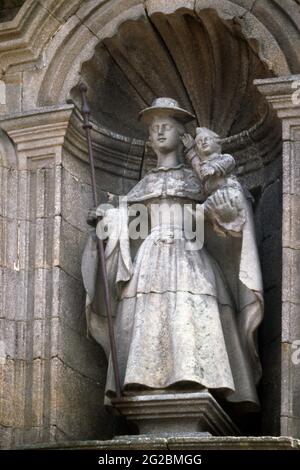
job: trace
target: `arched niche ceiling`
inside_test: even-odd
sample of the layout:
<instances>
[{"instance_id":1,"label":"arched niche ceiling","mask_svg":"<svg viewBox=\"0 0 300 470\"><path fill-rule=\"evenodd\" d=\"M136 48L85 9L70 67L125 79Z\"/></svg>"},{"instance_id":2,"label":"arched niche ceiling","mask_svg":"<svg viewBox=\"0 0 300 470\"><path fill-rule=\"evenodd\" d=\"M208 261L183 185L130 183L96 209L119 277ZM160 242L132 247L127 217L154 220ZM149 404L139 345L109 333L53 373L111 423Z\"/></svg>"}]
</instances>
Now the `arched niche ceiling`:
<instances>
[{"instance_id":1,"label":"arched niche ceiling","mask_svg":"<svg viewBox=\"0 0 300 470\"><path fill-rule=\"evenodd\" d=\"M81 77L88 87L88 96L93 118L100 126L127 137L146 139L146 131L137 120L139 111L152 103L155 98L161 96L169 96L178 100L181 105L196 115L198 121L193 124L211 128L224 137L236 134L255 125L266 114L266 102L253 85L253 79L273 76L266 64L261 61L257 52L258 46L254 40L246 40L242 34L239 24L233 20L222 20L215 10L207 9L197 14L181 10L169 15L158 13L121 24L116 34L99 43L92 58L83 64ZM266 130L258 129L259 138L256 147L270 146L266 141L278 144L278 127L275 117L270 111L262 126ZM249 153L249 138L237 148L237 143L231 145L238 154ZM71 92L72 99L80 106L80 99L77 85Z\"/></svg>"},{"instance_id":2,"label":"arched niche ceiling","mask_svg":"<svg viewBox=\"0 0 300 470\"><path fill-rule=\"evenodd\" d=\"M169 96L178 100L180 104L196 114L199 125L210 127L224 136L237 133L251 126L258 120L264 106L263 99L252 84L254 79L270 76L267 66L261 62L257 55L241 35L239 26L233 22L221 20L214 10L202 11L199 18L189 13L177 13L170 15L158 14L135 21L129 21L121 25L116 36L104 40L97 46L94 57L83 65L81 74L90 91L89 97L94 118L103 125L119 133L142 138L144 134L143 127L137 123L137 115L142 108L149 105L157 96Z\"/></svg>"}]
</instances>

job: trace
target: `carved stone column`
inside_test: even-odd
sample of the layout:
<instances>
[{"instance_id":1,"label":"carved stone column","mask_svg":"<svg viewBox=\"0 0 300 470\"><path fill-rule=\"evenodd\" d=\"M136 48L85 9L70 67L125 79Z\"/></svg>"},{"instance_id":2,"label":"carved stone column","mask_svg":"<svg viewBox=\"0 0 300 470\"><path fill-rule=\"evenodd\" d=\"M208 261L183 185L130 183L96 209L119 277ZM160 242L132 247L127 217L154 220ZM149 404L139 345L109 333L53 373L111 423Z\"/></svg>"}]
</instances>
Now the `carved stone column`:
<instances>
[{"instance_id":1,"label":"carved stone column","mask_svg":"<svg viewBox=\"0 0 300 470\"><path fill-rule=\"evenodd\" d=\"M1 345L2 400L3 408L0 414L0 429L3 434L2 445L11 446L34 442L47 442L85 437L95 438L108 432L101 397L105 375L101 376L101 367L105 367L104 356L96 344L87 339L84 313L84 296L80 272L81 247L87 237L68 220L66 207L80 208L80 185L77 178L66 172L63 162L65 136L67 131L73 107L69 106L43 108L27 114L13 115L0 123L1 127L14 143L16 152L15 184L14 193L10 187L12 180L9 167L4 174L7 188L6 197L15 199L14 205L7 217L3 219L3 236L4 256L1 264L3 279L3 312L1 320L4 334ZM77 195L71 187L72 180L77 186ZM7 206L12 206L11 201L7 201Z\"/></svg>"},{"instance_id":2,"label":"carved stone column","mask_svg":"<svg viewBox=\"0 0 300 470\"><path fill-rule=\"evenodd\" d=\"M300 75L286 77L260 80L255 81L256 86L276 111L282 123L283 152L282 156L283 178L283 208L282 231L282 322L281 345L281 435L300 437L300 355L299 351L300 345L300 95L299 91L300 85Z\"/></svg>"}]
</instances>

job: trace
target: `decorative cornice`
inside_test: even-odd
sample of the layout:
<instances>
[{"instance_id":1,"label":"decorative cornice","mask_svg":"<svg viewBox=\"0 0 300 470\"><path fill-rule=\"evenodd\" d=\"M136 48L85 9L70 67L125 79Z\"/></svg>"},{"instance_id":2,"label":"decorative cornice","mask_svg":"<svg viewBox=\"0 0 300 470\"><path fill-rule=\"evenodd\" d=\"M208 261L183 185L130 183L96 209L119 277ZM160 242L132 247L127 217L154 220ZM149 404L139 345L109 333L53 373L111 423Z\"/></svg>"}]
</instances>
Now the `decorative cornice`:
<instances>
[{"instance_id":1,"label":"decorative cornice","mask_svg":"<svg viewBox=\"0 0 300 470\"><path fill-rule=\"evenodd\" d=\"M57 107L50 107L36 110L31 113L12 115L7 118L0 121L0 127L5 131L16 146L18 157L18 165L20 169L28 169L32 164L36 165L47 160L55 158L55 164L59 164L61 161L62 145L63 146L70 119L73 109L72 105Z\"/></svg>"},{"instance_id":2,"label":"decorative cornice","mask_svg":"<svg viewBox=\"0 0 300 470\"><path fill-rule=\"evenodd\" d=\"M273 106L280 118L285 118L300 117L300 74L298 75L291 75L286 77L282 77L265 79L255 80L254 83L262 95L264 95L269 103Z\"/></svg>"},{"instance_id":3,"label":"decorative cornice","mask_svg":"<svg viewBox=\"0 0 300 470\"><path fill-rule=\"evenodd\" d=\"M57 107L51 106L34 110L34 112L30 112L19 114L11 115L6 118L5 117L0 121L0 125L3 130L5 130L14 143L20 147L30 145L28 144L37 140L49 139L64 137L66 132L73 109L73 105L66 105Z\"/></svg>"}]
</instances>

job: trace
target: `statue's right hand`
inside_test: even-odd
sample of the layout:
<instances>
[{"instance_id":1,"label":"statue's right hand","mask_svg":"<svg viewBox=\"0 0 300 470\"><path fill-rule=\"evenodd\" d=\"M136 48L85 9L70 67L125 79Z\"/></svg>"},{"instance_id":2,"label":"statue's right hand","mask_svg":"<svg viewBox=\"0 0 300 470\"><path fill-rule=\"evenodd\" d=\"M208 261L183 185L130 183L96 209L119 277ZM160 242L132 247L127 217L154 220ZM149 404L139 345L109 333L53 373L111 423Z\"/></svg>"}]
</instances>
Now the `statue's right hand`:
<instances>
[{"instance_id":1,"label":"statue's right hand","mask_svg":"<svg viewBox=\"0 0 300 470\"><path fill-rule=\"evenodd\" d=\"M88 211L87 222L90 225L94 227L96 227L98 220L106 215L107 208L102 205L100 205L96 208L93 208Z\"/></svg>"},{"instance_id":2,"label":"statue's right hand","mask_svg":"<svg viewBox=\"0 0 300 470\"><path fill-rule=\"evenodd\" d=\"M99 216L96 208L93 208L88 211L87 219L87 223L92 226L95 227L97 223L97 220Z\"/></svg>"}]
</instances>

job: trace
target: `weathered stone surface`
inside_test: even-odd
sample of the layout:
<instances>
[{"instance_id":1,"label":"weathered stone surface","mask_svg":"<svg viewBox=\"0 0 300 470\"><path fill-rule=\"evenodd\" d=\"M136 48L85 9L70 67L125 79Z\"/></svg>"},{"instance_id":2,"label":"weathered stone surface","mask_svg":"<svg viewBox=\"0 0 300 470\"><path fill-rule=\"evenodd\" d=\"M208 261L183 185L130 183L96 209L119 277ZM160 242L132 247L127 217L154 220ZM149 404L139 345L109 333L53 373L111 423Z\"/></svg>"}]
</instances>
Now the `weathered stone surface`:
<instances>
[{"instance_id":1,"label":"weathered stone surface","mask_svg":"<svg viewBox=\"0 0 300 470\"><path fill-rule=\"evenodd\" d=\"M19 220L12 218L0 218L0 229L3 235L3 239L0 262L1 266L17 271L24 269L26 252L25 249L26 238L28 227L28 223L24 220Z\"/></svg>"},{"instance_id":2,"label":"weathered stone surface","mask_svg":"<svg viewBox=\"0 0 300 470\"><path fill-rule=\"evenodd\" d=\"M6 287L1 293L2 306L1 317L13 320L26 320L26 305L24 300L26 291L27 281L27 274L25 270L18 271L7 268L0 268L0 273L2 285ZM18 296L16 296L16 292L18 292Z\"/></svg>"},{"instance_id":3,"label":"weathered stone surface","mask_svg":"<svg viewBox=\"0 0 300 470\"><path fill-rule=\"evenodd\" d=\"M5 77L5 103L0 105L0 114L5 114L12 110L15 112L21 112L22 106L22 72L17 72L13 73L8 73Z\"/></svg>"},{"instance_id":4,"label":"weathered stone surface","mask_svg":"<svg viewBox=\"0 0 300 470\"><path fill-rule=\"evenodd\" d=\"M0 367L1 379L0 412L0 425L7 427L20 427L24 426L24 417L25 393L20 394L19 391L20 387L25 392L26 367L26 363L21 360L6 358L4 362L2 359Z\"/></svg>"},{"instance_id":5,"label":"weathered stone surface","mask_svg":"<svg viewBox=\"0 0 300 470\"><path fill-rule=\"evenodd\" d=\"M63 319L64 322L71 328L79 334L86 336L87 329L85 315L85 298L83 285L81 280L76 279L59 268L55 268L56 274L56 278L55 282L59 289L59 303L56 315Z\"/></svg>"},{"instance_id":6,"label":"weathered stone surface","mask_svg":"<svg viewBox=\"0 0 300 470\"><path fill-rule=\"evenodd\" d=\"M283 434L288 436L293 434L300 435L300 419L299 419L292 417L282 416L281 419L281 429Z\"/></svg>"},{"instance_id":7,"label":"weathered stone surface","mask_svg":"<svg viewBox=\"0 0 300 470\"><path fill-rule=\"evenodd\" d=\"M283 301L287 301L295 303L299 303L300 297L300 290L298 281L300 272L300 265L299 260L300 254L298 250L294 250L290 248L284 248L283 254L283 258L285 261L283 264L283 272L282 276L283 280L282 293L282 297Z\"/></svg>"},{"instance_id":8,"label":"weathered stone surface","mask_svg":"<svg viewBox=\"0 0 300 470\"><path fill-rule=\"evenodd\" d=\"M60 442L65 440L69 438L69 436L61 430L55 425L50 425L50 429L48 428L46 428L47 436L47 438L43 437L42 441L48 440L54 442ZM31 442L33 442L33 441L31 438ZM71 436L70 436L71 438L73 437Z\"/></svg>"},{"instance_id":9,"label":"weathered stone surface","mask_svg":"<svg viewBox=\"0 0 300 470\"><path fill-rule=\"evenodd\" d=\"M29 446L26 448L43 449L74 449L106 451L119 450L157 450L161 449L170 450L300 450L300 440L287 437L273 437L269 436L261 437L254 437L250 436L244 437L199 437L201 438L186 436L162 438L143 436L125 436L103 441L76 441L62 442L55 445L51 444L47 444L34 446Z\"/></svg>"},{"instance_id":10,"label":"weathered stone surface","mask_svg":"<svg viewBox=\"0 0 300 470\"><path fill-rule=\"evenodd\" d=\"M3 191L7 196L6 198L2 198L0 206L0 216L3 217L14 218L24 208L18 207L18 201L16 197L14 197L18 191L18 180L20 172L18 170L11 168L7 168L3 166L0 169L1 187Z\"/></svg>"},{"instance_id":11,"label":"weathered stone surface","mask_svg":"<svg viewBox=\"0 0 300 470\"><path fill-rule=\"evenodd\" d=\"M283 342L282 345L282 398L281 408L282 416L286 416L291 418L300 419L300 387L299 368L300 364L299 341L299 337L296 347L292 344ZM286 392L288 391L293 391L292 395Z\"/></svg>"},{"instance_id":12,"label":"weathered stone surface","mask_svg":"<svg viewBox=\"0 0 300 470\"><path fill-rule=\"evenodd\" d=\"M296 369L293 363L292 358L292 351L290 343L281 342L281 365L282 369L281 376L281 416L288 416L292 417L293 411L293 405L294 401L292 397L286 392L289 390L293 390L294 380L294 374Z\"/></svg>"},{"instance_id":13,"label":"weathered stone surface","mask_svg":"<svg viewBox=\"0 0 300 470\"><path fill-rule=\"evenodd\" d=\"M253 450L298 449L300 448L300 444L299 440L286 437L269 437L232 437L210 438L203 438L203 440L194 438L178 438L168 439L168 448L171 450L187 449L220 450Z\"/></svg>"},{"instance_id":14,"label":"weathered stone surface","mask_svg":"<svg viewBox=\"0 0 300 470\"><path fill-rule=\"evenodd\" d=\"M289 248L295 250L300 250L300 194L283 194L283 204L284 206L282 223L283 237L282 243L284 248Z\"/></svg>"},{"instance_id":15,"label":"weathered stone surface","mask_svg":"<svg viewBox=\"0 0 300 470\"><path fill-rule=\"evenodd\" d=\"M12 427L2 426L0 423L0 449L9 449L11 446L12 441L13 429Z\"/></svg>"},{"instance_id":16,"label":"weathered stone surface","mask_svg":"<svg viewBox=\"0 0 300 470\"><path fill-rule=\"evenodd\" d=\"M101 8L103 4L103 9L97 8L94 15L86 15L86 10L84 6L78 11L77 16L81 18L82 21L92 33L100 39L100 40L115 35L120 25L128 20L135 20L145 15L144 4L143 0L127 0L125 5L117 1L112 1L110 5L106 5L102 0L98 4Z\"/></svg>"},{"instance_id":17,"label":"weathered stone surface","mask_svg":"<svg viewBox=\"0 0 300 470\"><path fill-rule=\"evenodd\" d=\"M72 0L65 2L60 0L56 2L49 2L49 0L40 0L41 6L45 8L45 10L53 15L56 19L62 23L68 20L69 17L77 13L78 8L79 9L81 2L80 0Z\"/></svg>"},{"instance_id":18,"label":"weathered stone surface","mask_svg":"<svg viewBox=\"0 0 300 470\"><path fill-rule=\"evenodd\" d=\"M108 191L117 194L124 194L123 188L124 186L124 179L126 182L126 168L121 168L120 174L114 174L97 170L96 173L97 193L100 200L105 197L106 191ZM90 168L87 162L74 158L70 151L65 150L63 156L62 164L64 169L69 172L69 175L75 180L74 185L76 181L79 187L82 185L91 186L91 175ZM95 153L95 163L97 168L103 168L102 163L97 157ZM86 154L83 155L87 158ZM90 202L91 205L92 198Z\"/></svg>"},{"instance_id":19,"label":"weathered stone surface","mask_svg":"<svg viewBox=\"0 0 300 470\"><path fill-rule=\"evenodd\" d=\"M59 257L58 265L69 274L79 280L81 279L81 257L86 239L87 235L69 223L62 219L61 228L60 252Z\"/></svg>"},{"instance_id":20,"label":"weathered stone surface","mask_svg":"<svg viewBox=\"0 0 300 470\"><path fill-rule=\"evenodd\" d=\"M145 4L147 11L150 16L157 12L167 14L174 13L176 10L181 8L194 11L195 0L173 0L171 3L167 0L146 0Z\"/></svg>"},{"instance_id":21,"label":"weathered stone surface","mask_svg":"<svg viewBox=\"0 0 300 470\"><path fill-rule=\"evenodd\" d=\"M58 355L65 364L85 377L90 378L97 382L105 378L107 366L107 361L104 352L93 339L88 339L85 334L85 330L79 334L70 328L63 320L58 323L59 335L60 336ZM77 354L73 354L75 350ZM99 401L99 405L101 408L101 404Z\"/></svg>"},{"instance_id":22,"label":"weathered stone surface","mask_svg":"<svg viewBox=\"0 0 300 470\"><path fill-rule=\"evenodd\" d=\"M1 358L6 358L13 359L26 360L27 355L26 348L26 322L22 321L18 321L5 319L0 319L0 340L2 343Z\"/></svg>"},{"instance_id":23,"label":"weathered stone surface","mask_svg":"<svg viewBox=\"0 0 300 470\"><path fill-rule=\"evenodd\" d=\"M63 170L62 185L63 185L62 202L62 214L64 219L80 230L84 232L88 231L88 226L86 222L87 212L91 205L92 197L92 191L91 186L78 181L78 178L74 176L66 170Z\"/></svg>"},{"instance_id":24,"label":"weathered stone surface","mask_svg":"<svg viewBox=\"0 0 300 470\"><path fill-rule=\"evenodd\" d=\"M287 48L293 49L292 43L294 46L299 43L299 27L287 26L285 15L287 14L290 17L294 18L295 24L299 25L300 15L298 6L296 2L289 2L286 6L284 14L281 10L278 13L278 20L283 27L277 33L277 40L279 44L284 38L287 39L287 32L286 28L288 28L288 41ZM268 0L262 0L262 1L254 3L251 13L264 23L266 27L272 31L273 29L270 25L270 15L269 11L270 5ZM292 73L298 73L294 71L299 67L299 57L295 54L293 58L291 56L288 61ZM280 5L280 1L276 0L275 1L274 9L278 5ZM274 54L274 59L275 61L278 56ZM286 74L282 73L280 74L284 76Z\"/></svg>"},{"instance_id":25,"label":"weathered stone surface","mask_svg":"<svg viewBox=\"0 0 300 470\"><path fill-rule=\"evenodd\" d=\"M40 267L42 268L33 269L27 272L27 279L28 285L32 295L28 298L27 313L27 321L30 321L34 319L38 319L42 320L50 316L52 306L52 302L51 293L47 290L47 286L52 280L52 269L46 268Z\"/></svg>"},{"instance_id":26,"label":"weathered stone surface","mask_svg":"<svg viewBox=\"0 0 300 470\"><path fill-rule=\"evenodd\" d=\"M52 412L52 424L57 425L60 430L68 435L72 435L73 439L77 436L85 435L87 439L91 439L101 435L107 437L111 436L112 430L112 420L105 410L99 405L103 400L103 395L104 387L103 378L99 377L100 383L87 378L65 365L58 359L53 359L52 372L55 373L56 383L51 385L51 388L55 389L55 400ZM83 409L82 405L83 401L85 405ZM54 409L56 414L54 417Z\"/></svg>"},{"instance_id":27,"label":"weathered stone surface","mask_svg":"<svg viewBox=\"0 0 300 470\"><path fill-rule=\"evenodd\" d=\"M120 401L116 400L114 404L117 410L129 420L134 422L137 426L141 435L150 435L160 437L176 435L188 434L239 435L239 430L230 418L209 392L204 391L196 393L181 393L141 394L134 396L123 397Z\"/></svg>"},{"instance_id":28,"label":"weathered stone surface","mask_svg":"<svg viewBox=\"0 0 300 470\"><path fill-rule=\"evenodd\" d=\"M283 153L282 157L283 175L283 194L297 194L300 188L299 173L299 166L298 168L299 163L295 157L294 148L294 144L289 140L283 142Z\"/></svg>"},{"instance_id":29,"label":"weathered stone surface","mask_svg":"<svg viewBox=\"0 0 300 470\"><path fill-rule=\"evenodd\" d=\"M71 440L71 437L64 433L58 428L54 425L41 427L39 426L34 426L26 428L17 428L12 431L11 436L11 441L8 445L4 447L19 446L29 445L33 442L37 443L50 442L55 442L60 441Z\"/></svg>"},{"instance_id":30,"label":"weathered stone surface","mask_svg":"<svg viewBox=\"0 0 300 470\"><path fill-rule=\"evenodd\" d=\"M13 445L16 446L28 445L32 442L37 442L35 443L44 442L47 438L47 441L51 442L51 439L49 439L49 429L41 427L35 426L31 426L33 427L22 429L23 428L18 428L14 430L13 439Z\"/></svg>"},{"instance_id":31,"label":"weathered stone surface","mask_svg":"<svg viewBox=\"0 0 300 470\"><path fill-rule=\"evenodd\" d=\"M37 358L32 361L29 367L30 367L31 377L31 401L28 400L26 414L26 424L41 427L43 426L45 418L47 412L45 408L46 402L45 397L46 399L47 394L46 390L49 385L47 378L47 373L49 369L49 361L45 360L41 358Z\"/></svg>"},{"instance_id":32,"label":"weathered stone surface","mask_svg":"<svg viewBox=\"0 0 300 470\"><path fill-rule=\"evenodd\" d=\"M284 301L282 305L282 340L284 343L287 342L289 343L295 340L300 340L300 304L289 302Z\"/></svg>"},{"instance_id":33,"label":"weathered stone surface","mask_svg":"<svg viewBox=\"0 0 300 470\"><path fill-rule=\"evenodd\" d=\"M50 218L58 214L55 198L60 185L60 165L55 166L53 161L50 168L38 168L30 173L30 180L32 195L33 195L29 210L30 219L32 220L42 218Z\"/></svg>"},{"instance_id":34,"label":"weathered stone surface","mask_svg":"<svg viewBox=\"0 0 300 470\"><path fill-rule=\"evenodd\" d=\"M195 10L198 14L202 9L210 8L215 9L220 12L221 18L231 19L235 17L241 17L246 14L246 10L242 7L240 5L236 5L236 2L233 3L225 2L221 0L195 0Z\"/></svg>"}]
</instances>

